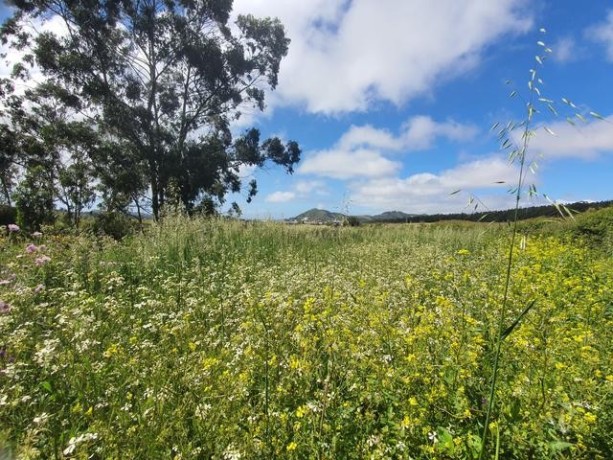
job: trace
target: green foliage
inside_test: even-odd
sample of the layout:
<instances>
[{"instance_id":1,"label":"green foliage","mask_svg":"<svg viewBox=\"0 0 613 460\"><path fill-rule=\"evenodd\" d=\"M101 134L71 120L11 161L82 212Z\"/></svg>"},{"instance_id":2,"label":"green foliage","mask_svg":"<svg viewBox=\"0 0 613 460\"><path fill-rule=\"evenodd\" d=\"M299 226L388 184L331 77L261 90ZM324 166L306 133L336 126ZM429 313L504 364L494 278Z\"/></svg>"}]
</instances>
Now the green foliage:
<instances>
[{"instance_id":1,"label":"green foliage","mask_svg":"<svg viewBox=\"0 0 613 460\"><path fill-rule=\"evenodd\" d=\"M15 223L17 219L17 213L15 208L10 206L0 204L0 226L4 226Z\"/></svg>"},{"instance_id":2,"label":"green foliage","mask_svg":"<svg viewBox=\"0 0 613 460\"><path fill-rule=\"evenodd\" d=\"M359 218L358 218L354 216L348 216L345 221L348 226L355 227L360 226L361 223Z\"/></svg>"},{"instance_id":3,"label":"green foliage","mask_svg":"<svg viewBox=\"0 0 613 460\"><path fill-rule=\"evenodd\" d=\"M40 230L42 225L52 224L55 219L53 200L54 194L53 189L46 171L42 166L33 166L27 170L25 178L19 185L15 193L15 206L17 210L17 221L19 225L25 229L32 230Z\"/></svg>"},{"instance_id":4,"label":"green foliage","mask_svg":"<svg viewBox=\"0 0 613 460\"><path fill-rule=\"evenodd\" d=\"M174 183L178 184L185 209L205 208L224 202L226 194L240 192L243 188L239 172L241 166L262 166L268 162L281 166L290 174L301 156L297 142L282 143L279 138L261 139L258 129L250 129L234 139L229 125L241 115L241 111L253 107L263 111L265 89L276 89L281 59L287 54L289 43L282 25L277 19L239 16L230 28L231 0L185 2L181 1L150 2L130 1L96 3L94 7L88 2L34 0L15 3L15 12L2 29L2 38L12 46L29 51L14 78L28 78L28 67L36 63L46 80L26 94L28 105L15 95L12 113L14 128L43 146L47 156L55 149L72 151L82 146L82 134L91 138L84 153L95 168L91 173L90 183L96 178L104 187L103 198L108 210L123 210L133 202L138 209L145 195L150 195L153 215L158 218ZM28 24L58 16L69 31L61 36L50 32L35 33ZM87 116L88 129L71 129L85 127L66 121ZM247 198L251 199L257 188L254 181L248 185ZM57 126L70 128L61 133ZM78 209L73 197L70 201Z\"/></svg>"},{"instance_id":5,"label":"green foliage","mask_svg":"<svg viewBox=\"0 0 613 460\"><path fill-rule=\"evenodd\" d=\"M0 236L0 290L0 300L9 305L0 316L0 434L17 458L93 457L102 458L362 458L477 459L487 401L483 400L491 370L503 281L498 274L505 263L507 227L476 223L469 226L429 225L340 227L297 226L169 216L143 234L117 242L109 238L44 234L28 252L23 241ZM605 459L612 458L613 340L613 267L608 256L576 239L530 235L524 245L516 245L506 327L527 308L526 298L537 302L504 341L505 358L496 389L500 406L489 433L499 439L500 458L548 458Z\"/></svg>"},{"instance_id":6,"label":"green foliage","mask_svg":"<svg viewBox=\"0 0 613 460\"><path fill-rule=\"evenodd\" d=\"M92 231L95 235L106 235L118 240L120 240L136 232L137 226L135 220L122 213L114 211L98 213L94 216L94 220L89 224L87 229Z\"/></svg>"},{"instance_id":7,"label":"green foliage","mask_svg":"<svg viewBox=\"0 0 613 460\"><path fill-rule=\"evenodd\" d=\"M571 224L569 229L572 235L585 238L593 243L597 245L602 245L608 243L610 248L613 240L613 206L607 208L598 210L591 210L576 217L575 222Z\"/></svg>"}]
</instances>

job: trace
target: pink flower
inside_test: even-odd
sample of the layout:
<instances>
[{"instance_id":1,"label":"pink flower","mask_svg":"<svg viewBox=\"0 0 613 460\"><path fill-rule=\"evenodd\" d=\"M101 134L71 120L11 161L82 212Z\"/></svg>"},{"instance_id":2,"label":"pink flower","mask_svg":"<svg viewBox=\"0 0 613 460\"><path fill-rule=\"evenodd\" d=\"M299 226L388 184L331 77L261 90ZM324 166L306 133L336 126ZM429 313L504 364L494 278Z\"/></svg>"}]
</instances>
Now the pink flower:
<instances>
[{"instance_id":1,"label":"pink flower","mask_svg":"<svg viewBox=\"0 0 613 460\"><path fill-rule=\"evenodd\" d=\"M44 265L48 262L51 261L51 258L45 255L43 255L41 256L36 258L35 261L36 266L40 266L39 267Z\"/></svg>"},{"instance_id":2,"label":"pink flower","mask_svg":"<svg viewBox=\"0 0 613 460\"><path fill-rule=\"evenodd\" d=\"M31 243L26 246L26 252L28 253L32 253L36 252L39 248L35 245Z\"/></svg>"},{"instance_id":3,"label":"pink flower","mask_svg":"<svg viewBox=\"0 0 613 460\"><path fill-rule=\"evenodd\" d=\"M10 312L11 308L11 306L7 303L4 301L0 300L0 314L7 314Z\"/></svg>"},{"instance_id":4,"label":"pink flower","mask_svg":"<svg viewBox=\"0 0 613 460\"><path fill-rule=\"evenodd\" d=\"M18 225L14 224L8 224L8 226L7 227L9 232L17 232L21 229L20 228Z\"/></svg>"},{"instance_id":5,"label":"pink flower","mask_svg":"<svg viewBox=\"0 0 613 460\"><path fill-rule=\"evenodd\" d=\"M42 235L42 233L38 231L36 231L32 233L32 236L36 238L40 238Z\"/></svg>"}]
</instances>

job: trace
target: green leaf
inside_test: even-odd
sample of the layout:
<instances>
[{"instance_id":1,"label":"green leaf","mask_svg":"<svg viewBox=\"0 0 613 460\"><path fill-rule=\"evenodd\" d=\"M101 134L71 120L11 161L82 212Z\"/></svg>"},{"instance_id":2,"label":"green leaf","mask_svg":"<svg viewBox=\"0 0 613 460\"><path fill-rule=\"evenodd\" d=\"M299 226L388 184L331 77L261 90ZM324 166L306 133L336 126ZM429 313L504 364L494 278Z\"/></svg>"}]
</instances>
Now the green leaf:
<instances>
[{"instance_id":1,"label":"green leaf","mask_svg":"<svg viewBox=\"0 0 613 460\"><path fill-rule=\"evenodd\" d=\"M558 441L553 441L549 443L549 446L550 450L557 453L571 448L574 447L574 444L568 442L562 441L556 440Z\"/></svg>"},{"instance_id":2,"label":"green leaf","mask_svg":"<svg viewBox=\"0 0 613 460\"><path fill-rule=\"evenodd\" d=\"M589 115L593 117L604 121L605 119L604 117L599 114L595 112L589 112Z\"/></svg>"},{"instance_id":3,"label":"green leaf","mask_svg":"<svg viewBox=\"0 0 613 460\"><path fill-rule=\"evenodd\" d=\"M532 308L536 303L536 299L533 299L517 318L502 334L500 339L501 341L506 339L513 331L519 324L521 320Z\"/></svg>"},{"instance_id":4,"label":"green leaf","mask_svg":"<svg viewBox=\"0 0 613 460\"><path fill-rule=\"evenodd\" d=\"M49 381L44 381L40 383L40 387L45 390L49 393L53 393L52 387Z\"/></svg>"}]
</instances>

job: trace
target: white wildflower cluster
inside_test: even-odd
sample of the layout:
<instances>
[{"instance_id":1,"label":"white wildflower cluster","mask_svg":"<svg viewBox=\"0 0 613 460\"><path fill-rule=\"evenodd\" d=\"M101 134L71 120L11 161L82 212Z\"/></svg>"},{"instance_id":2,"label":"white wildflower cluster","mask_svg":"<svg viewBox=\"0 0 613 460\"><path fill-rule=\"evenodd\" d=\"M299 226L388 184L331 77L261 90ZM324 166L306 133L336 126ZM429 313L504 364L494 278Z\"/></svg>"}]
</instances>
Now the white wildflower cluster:
<instances>
[{"instance_id":1,"label":"white wildflower cluster","mask_svg":"<svg viewBox=\"0 0 613 460\"><path fill-rule=\"evenodd\" d=\"M94 441L98 439L98 433L90 433L88 432L75 437L70 438L67 447L62 451L63 455L68 457L72 456L75 452L78 446L84 443Z\"/></svg>"}]
</instances>

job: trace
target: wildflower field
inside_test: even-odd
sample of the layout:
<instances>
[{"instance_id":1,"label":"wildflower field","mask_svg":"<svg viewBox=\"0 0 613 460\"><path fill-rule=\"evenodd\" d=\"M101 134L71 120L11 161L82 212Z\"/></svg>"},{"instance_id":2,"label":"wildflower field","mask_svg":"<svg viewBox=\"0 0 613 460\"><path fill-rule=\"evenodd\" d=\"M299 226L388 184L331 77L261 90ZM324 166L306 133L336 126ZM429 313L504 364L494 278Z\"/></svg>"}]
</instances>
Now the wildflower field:
<instances>
[{"instance_id":1,"label":"wildflower field","mask_svg":"<svg viewBox=\"0 0 613 460\"><path fill-rule=\"evenodd\" d=\"M0 239L0 458L159 459L478 459L481 446L509 243L507 225L470 224L373 226L333 228L175 218L119 242L104 237L4 230ZM508 326L530 305L534 304L503 342L487 458L524 459L534 458L613 459L613 263L610 243L575 237L573 233L532 231L517 241L511 277Z\"/></svg>"}]
</instances>

